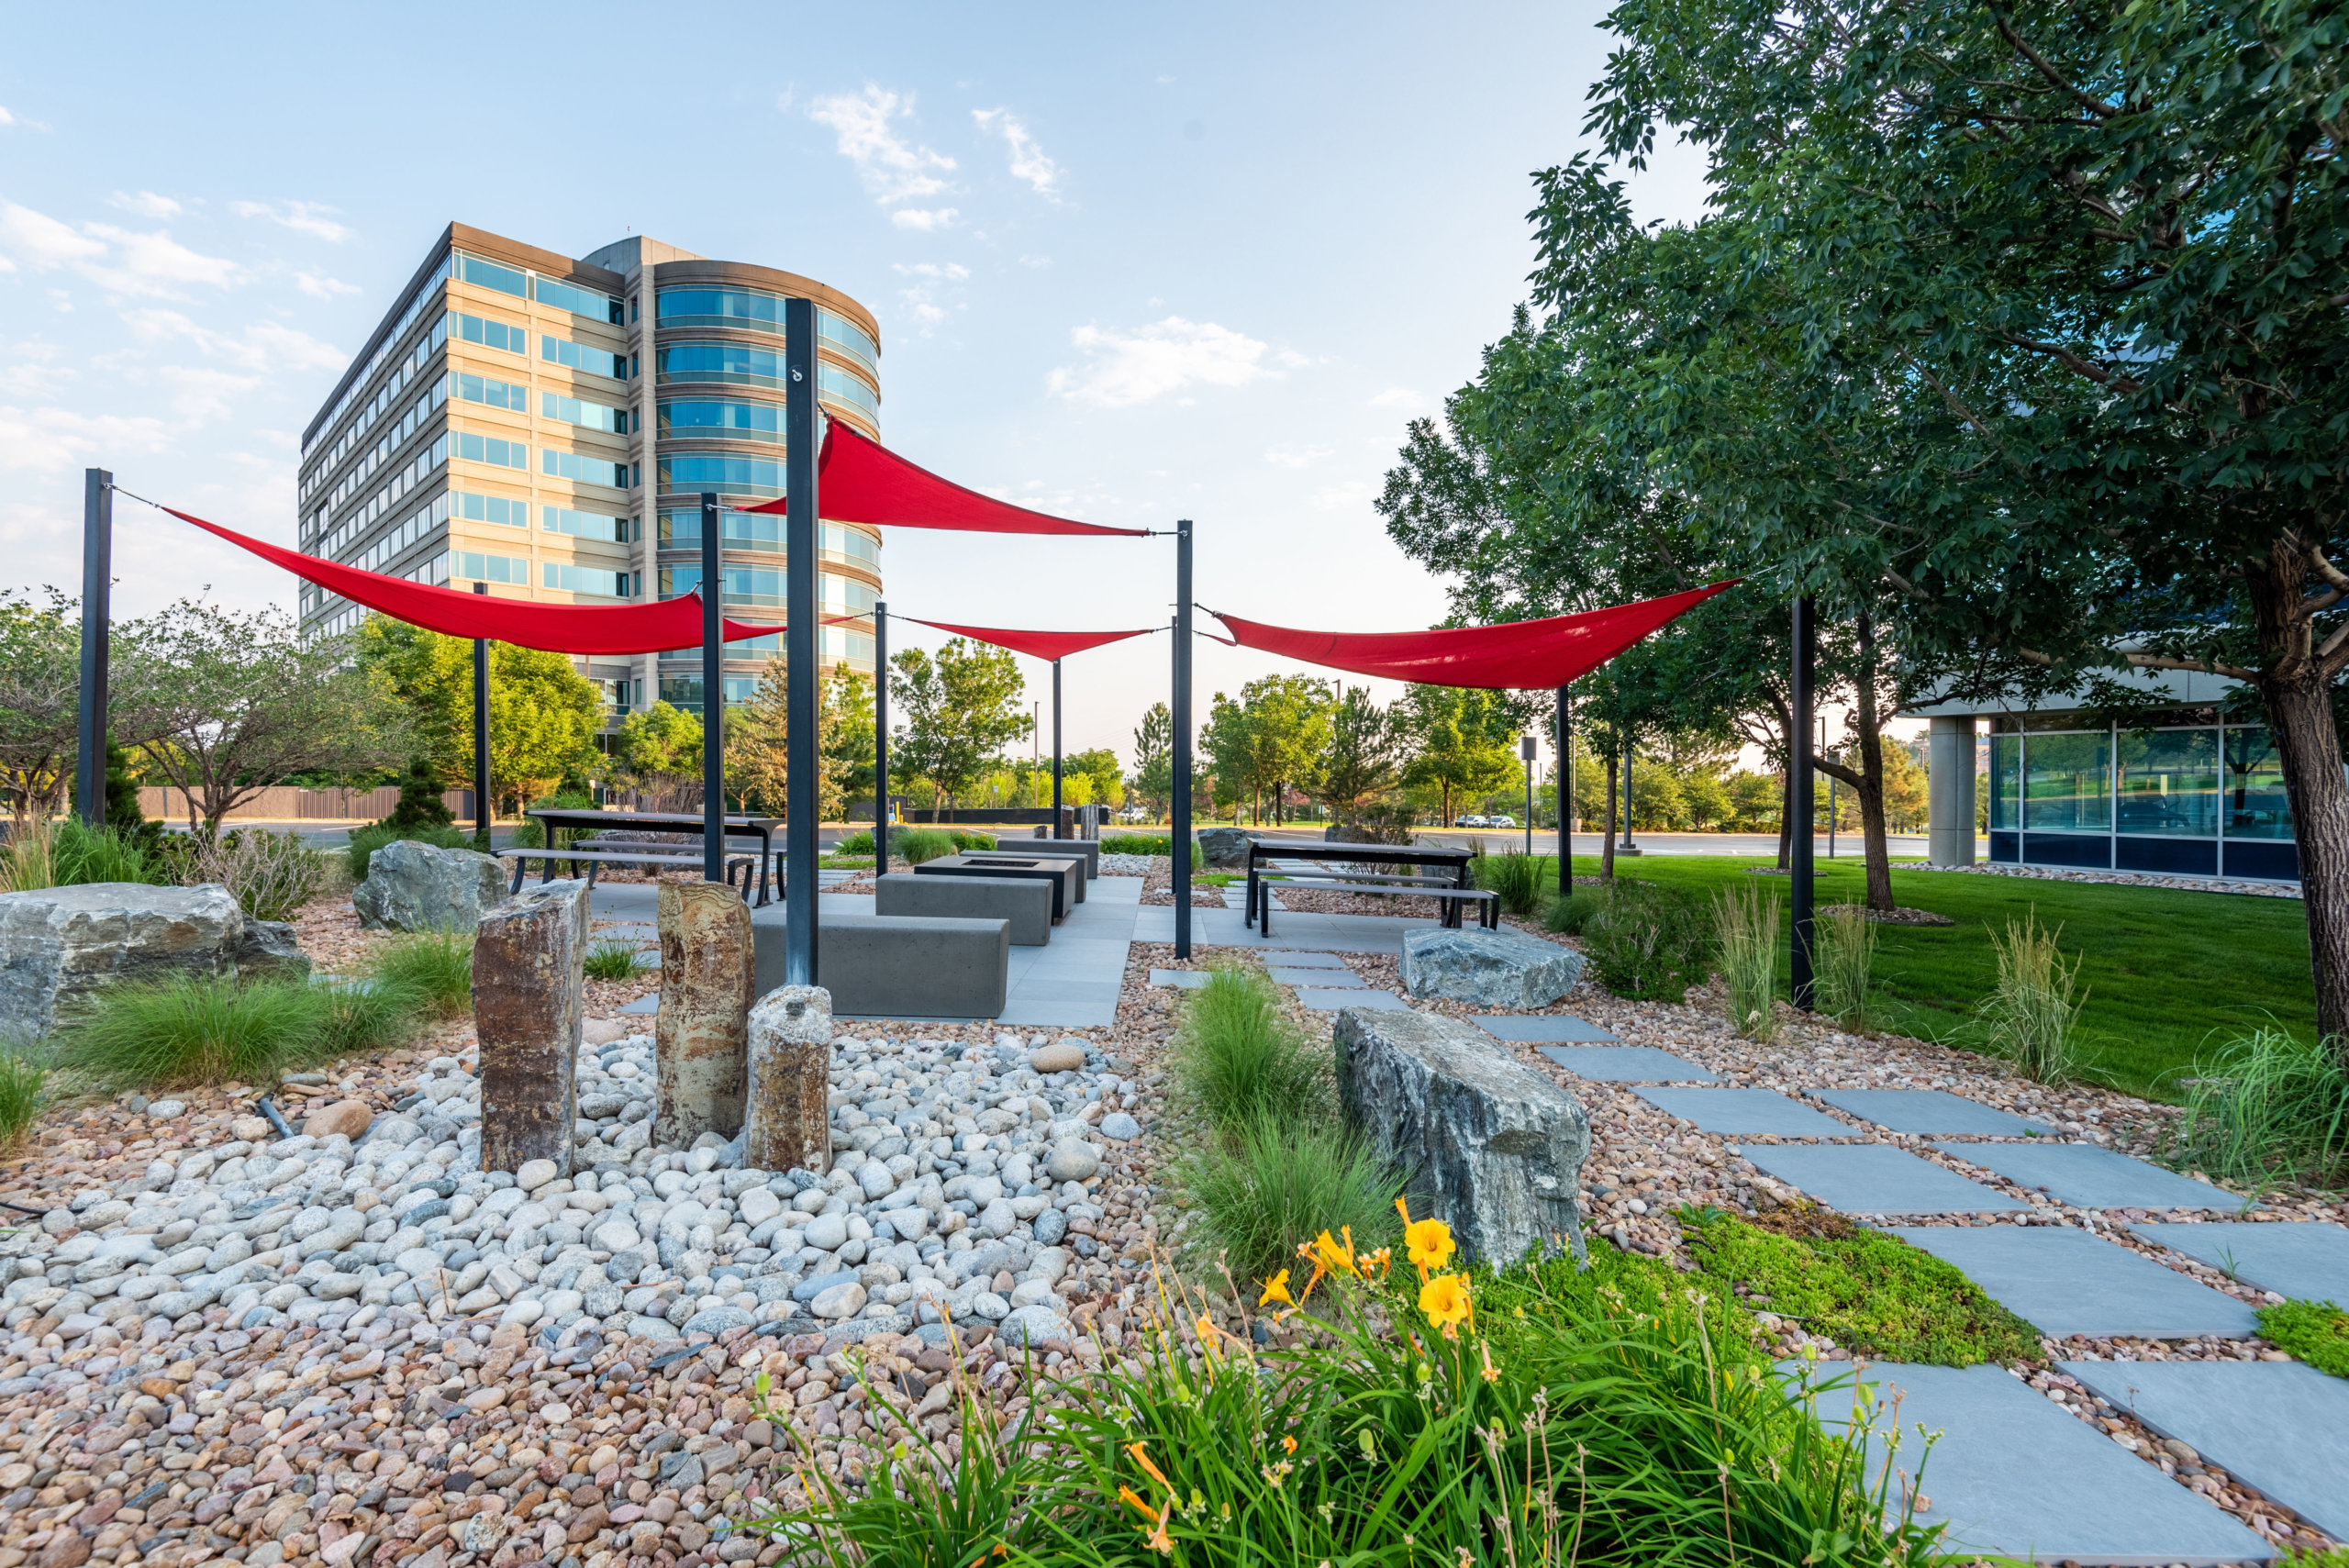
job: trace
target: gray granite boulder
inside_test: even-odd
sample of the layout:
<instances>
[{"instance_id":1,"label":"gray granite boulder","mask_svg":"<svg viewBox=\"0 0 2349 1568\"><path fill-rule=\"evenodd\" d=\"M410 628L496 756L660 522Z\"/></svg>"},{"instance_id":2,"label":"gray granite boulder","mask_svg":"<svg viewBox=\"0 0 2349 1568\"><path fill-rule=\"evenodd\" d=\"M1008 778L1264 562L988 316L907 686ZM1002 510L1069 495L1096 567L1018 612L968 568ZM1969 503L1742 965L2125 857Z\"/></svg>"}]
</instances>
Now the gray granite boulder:
<instances>
[{"instance_id":1,"label":"gray granite boulder","mask_svg":"<svg viewBox=\"0 0 2349 1568\"><path fill-rule=\"evenodd\" d=\"M475 931L482 913L507 899L507 870L494 857L466 849L446 849L411 840L395 840L374 851L369 860L369 876L353 891L352 901L363 928L413 931L438 930Z\"/></svg>"},{"instance_id":2,"label":"gray granite boulder","mask_svg":"<svg viewBox=\"0 0 2349 1568\"><path fill-rule=\"evenodd\" d=\"M248 918L236 954L238 973L244 977L273 975L292 979L306 979L311 972L311 962L300 950L293 923Z\"/></svg>"},{"instance_id":3,"label":"gray granite boulder","mask_svg":"<svg viewBox=\"0 0 2349 1568\"><path fill-rule=\"evenodd\" d=\"M1197 841L1209 868L1224 870L1245 870L1252 837L1246 830L1236 828L1218 828L1200 830L1197 835Z\"/></svg>"},{"instance_id":4,"label":"gray granite boulder","mask_svg":"<svg viewBox=\"0 0 2349 1568\"><path fill-rule=\"evenodd\" d=\"M1579 1173L1590 1147L1589 1118L1570 1093L1471 1025L1437 1014L1349 1007L1339 1011L1333 1033L1340 1098L1349 1121L1387 1162L1408 1174L1413 1217L1444 1219L1468 1259L1508 1267L1536 1249L1545 1257L1564 1249L1584 1256L1578 1207Z\"/></svg>"},{"instance_id":5,"label":"gray granite boulder","mask_svg":"<svg viewBox=\"0 0 2349 1568\"><path fill-rule=\"evenodd\" d=\"M1541 1007L1567 995L1578 981L1585 960L1581 952L1511 929L1429 929L1406 933L1400 975L1410 996L1437 997L1507 1008Z\"/></svg>"},{"instance_id":6,"label":"gray granite boulder","mask_svg":"<svg viewBox=\"0 0 2349 1568\"><path fill-rule=\"evenodd\" d=\"M100 988L110 984L181 976L235 976L250 966L258 972L307 965L292 948L290 927L249 921L235 897L223 886L167 887L128 883L102 883L0 895L0 1019L43 1034Z\"/></svg>"}]
</instances>

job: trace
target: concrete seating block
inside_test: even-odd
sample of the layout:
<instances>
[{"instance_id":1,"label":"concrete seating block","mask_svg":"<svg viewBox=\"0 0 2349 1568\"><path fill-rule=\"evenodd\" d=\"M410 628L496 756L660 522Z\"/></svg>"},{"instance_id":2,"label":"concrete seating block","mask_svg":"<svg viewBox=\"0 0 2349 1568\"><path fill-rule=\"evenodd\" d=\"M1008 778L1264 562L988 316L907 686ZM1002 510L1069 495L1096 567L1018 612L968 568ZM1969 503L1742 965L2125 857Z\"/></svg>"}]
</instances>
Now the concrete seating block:
<instances>
[{"instance_id":1,"label":"concrete seating block","mask_svg":"<svg viewBox=\"0 0 2349 1568\"><path fill-rule=\"evenodd\" d=\"M930 876L1008 877L1041 880L1053 889L1052 919L1063 920L1084 897L1085 884L1082 864L1072 857L1026 856L997 851L952 855L928 861L915 868L915 874Z\"/></svg>"},{"instance_id":2,"label":"concrete seating block","mask_svg":"<svg viewBox=\"0 0 2349 1568\"><path fill-rule=\"evenodd\" d=\"M2009 1211L2027 1207L1998 1190L1967 1179L1908 1151L1884 1145L1815 1144L1744 1147L1737 1151L1765 1173L1789 1183L1825 1207L1848 1214L1913 1215Z\"/></svg>"},{"instance_id":3,"label":"concrete seating block","mask_svg":"<svg viewBox=\"0 0 2349 1568\"><path fill-rule=\"evenodd\" d=\"M1893 1132L1909 1134L2006 1137L2049 1136L2051 1128L1943 1090L1863 1089L1815 1091L1817 1099Z\"/></svg>"},{"instance_id":4,"label":"concrete seating block","mask_svg":"<svg viewBox=\"0 0 2349 1568\"><path fill-rule=\"evenodd\" d=\"M934 917L962 918L998 918L1009 921L1011 945L1041 946L1049 944L1052 932L1052 888L1046 882L1030 878L935 876L893 873L875 878L875 914L880 917Z\"/></svg>"},{"instance_id":5,"label":"concrete seating block","mask_svg":"<svg viewBox=\"0 0 2349 1568\"><path fill-rule=\"evenodd\" d=\"M2247 1338L2257 1330L2253 1307L2116 1243L2076 1227L1999 1225L1978 1227L1895 1227L1887 1231L1957 1266L1998 1302L2050 1337L2117 1336L2154 1339Z\"/></svg>"},{"instance_id":6,"label":"concrete seating block","mask_svg":"<svg viewBox=\"0 0 2349 1568\"><path fill-rule=\"evenodd\" d=\"M1088 879L1097 878L1100 875L1099 860L1100 851L1098 840L998 837L997 852L1027 854L1053 854L1083 859L1086 863L1085 874Z\"/></svg>"},{"instance_id":7,"label":"concrete seating block","mask_svg":"<svg viewBox=\"0 0 2349 1568\"><path fill-rule=\"evenodd\" d=\"M1592 1081L1636 1083L1716 1083L1717 1076L1673 1053L1656 1048L1611 1045L1563 1046L1544 1044L1539 1048L1545 1057L1579 1077Z\"/></svg>"},{"instance_id":8,"label":"concrete seating block","mask_svg":"<svg viewBox=\"0 0 2349 1568\"><path fill-rule=\"evenodd\" d=\"M1864 1137L1862 1130L1823 1115L1766 1088L1641 1088L1632 1092L1672 1116L1693 1123L1698 1130L1709 1133L1833 1139Z\"/></svg>"},{"instance_id":9,"label":"concrete seating block","mask_svg":"<svg viewBox=\"0 0 2349 1568\"><path fill-rule=\"evenodd\" d=\"M841 916L825 917L818 932L818 979L831 996L834 1017L954 1019L994 1018L1005 1010L1009 958L1009 922L1004 919L922 917ZM762 997L784 984L784 910L778 906L754 913L755 995Z\"/></svg>"},{"instance_id":10,"label":"concrete seating block","mask_svg":"<svg viewBox=\"0 0 2349 1568\"><path fill-rule=\"evenodd\" d=\"M2087 1144L2028 1143L1938 1143L1934 1145L1965 1162L1982 1166L2021 1186L2043 1190L2062 1204L2079 1208L2205 1209L2237 1211L2247 1206L2243 1197L2107 1149Z\"/></svg>"},{"instance_id":11,"label":"concrete seating block","mask_svg":"<svg viewBox=\"0 0 2349 1568\"><path fill-rule=\"evenodd\" d=\"M2242 1282L2298 1299L2349 1302L2349 1229L2320 1221L2253 1223L2148 1223L2131 1227L2134 1235L2222 1270Z\"/></svg>"}]
</instances>

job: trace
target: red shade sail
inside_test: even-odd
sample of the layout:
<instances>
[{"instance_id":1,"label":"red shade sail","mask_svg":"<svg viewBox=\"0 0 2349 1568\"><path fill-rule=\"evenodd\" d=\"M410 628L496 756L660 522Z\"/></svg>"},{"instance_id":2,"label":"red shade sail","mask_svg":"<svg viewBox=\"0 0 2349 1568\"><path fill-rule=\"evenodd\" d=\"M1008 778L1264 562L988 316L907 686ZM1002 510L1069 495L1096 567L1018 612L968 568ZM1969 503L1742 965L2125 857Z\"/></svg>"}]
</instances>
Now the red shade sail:
<instances>
[{"instance_id":1,"label":"red shade sail","mask_svg":"<svg viewBox=\"0 0 2349 1568\"><path fill-rule=\"evenodd\" d=\"M1735 585L1733 579L1676 595L1573 615L1474 628L1393 633L1338 633L1285 628L1211 611L1231 629L1239 645L1353 673L1421 684L1486 689L1553 688L1588 673L1710 596Z\"/></svg>"},{"instance_id":2,"label":"red shade sail","mask_svg":"<svg viewBox=\"0 0 2349 1568\"><path fill-rule=\"evenodd\" d=\"M1059 632L985 628L924 620L918 617L896 617L1049 662L1103 645L1163 629L1158 627L1131 630L1099 632Z\"/></svg>"},{"instance_id":3,"label":"red shade sail","mask_svg":"<svg viewBox=\"0 0 2349 1568\"><path fill-rule=\"evenodd\" d=\"M819 512L824 519L869 525L1020 534L1147 537L1148 530L1113 528L1065 519L1010 505L952 483L913 464L836 420L829 423L819 453ZM785 499L741 509L757 513L785 514Z\"/></svg>"},{"instance_id":4,"label":"red shade sail","mask_svg":"<svg viewBox=\"0 0 2349 1568\"><path fill-rule=\"evenodd\" d=\"M403 621L458 638L494 639L539 650L577 654L633 654L700 646L703 635L703 607L699 595L633 606L597 606L541 604L451 589L351 568L262 541L173 508L164 511L354 602ZM726 619L721 635L728 641L776 634L784 628Z\"/></svg>"}]
</instances>

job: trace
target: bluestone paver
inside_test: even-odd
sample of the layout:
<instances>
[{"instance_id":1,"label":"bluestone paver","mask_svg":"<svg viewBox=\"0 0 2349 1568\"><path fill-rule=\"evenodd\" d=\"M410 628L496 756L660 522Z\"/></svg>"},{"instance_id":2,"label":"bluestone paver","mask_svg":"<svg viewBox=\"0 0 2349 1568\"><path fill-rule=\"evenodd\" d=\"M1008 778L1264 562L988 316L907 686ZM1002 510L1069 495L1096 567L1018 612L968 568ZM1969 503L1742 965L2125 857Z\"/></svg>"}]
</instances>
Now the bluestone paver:
<instances>
[{"instance_id":1,"label":"bluestone paver","mask_svg":"<svg viewBox=\"0 0 2349 1568\"><path fill-rule=\"evenodd\" d=\"M1569 1014L1547 1014L1540 1015L1484 1015L1470 1020L1498 1040L1522 1043L1584 1044L1612 1044L1620 1038L1601 1027Z\"/></svg>"},{"instance_id":2,"label":"bluestone paver","mask_svg":"<svg viewBox=\"0 0 2349 1568\"><path fill-rule=\"evenodd\" d=\"M651 1015L658 1013L660 1000L659 993L655 992L624 1005L617 1010L620 1015Z\"/></svg>"},{"instance_id":3,"label":"bluestone paver","mask_svg":"<svg viewBox=\"0 0 2349 1568\"><path fill-rule=\"evenodd\" d=\"M2243 1303L2090 1231L2071 1227L1993 1225L1985 1227L1889 1228L1891 1232L1955 1265L1993 1298L2050 1337L2111 1336L2177 1339L2213 1335L2240 1339L2256 1332L2254 1311Z\"/></svg>"},{"instance_id":4,"label":"bluestone paver","mask_svg":"<svg viewBox=\"0 0 2349 1568\"><path fill-rule=\"evenodd\" d=\"M1923 1461L1918 1523L1949 1525L1941 1547L2033 1562L2140 1565L2232 1563L2270 1560L2278 1554L2271 1545L2210 1501L2171 1480L1998 1366L1952 1367L1871 1362L1855 1385L1823 1390L1815 1396L1821 1423L1849 1428L1863 1392L1868 1402L1865 1476L1873 1485L1887 1460L1887 1430L1897 1419L1903 1440L1890 1462L1913 1485L1920 1453ZM1941 1434L1927 1453L1918 1427ZM1903 1487L1898 1479L1891 1489L1896 1509Z\"/></svg>"},{"instance_id":5,"label":"bluestone paver","mask_svg":"<svg viewBox=\"0 0 2349 1568\"><path fill-rule=\"evenodd\" d=\"M1209 975L1206 971L1182 971L1154 968L1150 973L1149 984L1153 986L1195 989L1205 985Z\"/></svg>"},{"instance_id":6,"label":"bluestone paver","mask_svg":"<svg viewBox=\"0 0 2349 1568\"><path fill-rule=\"evenodd\" d=\"M2207 1209L2235 1210L2243 1207L2243 1198L2110 1150L2087 1144L2032 1143L1936 1143L1936 1147L1991 1171L2024 1187L2044 1190L2060 1203L2081 1208Z\"/></svg>"},{"instance_id":7,"label":"bluestone paver","mask_svg":"<svg viewBox=\"0 0 2349 1568\"><path fill-rule=\"evenodd\" d=\"M1863 1131L1803 1106L1786 1095L1763 1088L1639 1088L1631 1092L1674 1116L1693 1123L1702 1132L1733 1135L1767 1135L1821 1138L1864 1138Z\"/></svg>"},{"instance_id":8,"label":"bluestone paver","mask_svg":"<svg viewBox=\"0 0 2349 1568\"><path fill-rule=\"evenodd\" d=\"M2134 1235L2222 1270L2244 1283L2295 1298L2349 1303L2349 1229L2320 1221L2254 1223L2147 1223L2131 1227Z\"/></svg>"},{"instance_id":9,"label":"bluestone paver","mask_svg":"<svg viewBox=\"0 0 2349 1568\"><path fill-rule=\"evenodd\" d=\"M1311 1009L1331 1011L1350 1006L1379 1010L1409 1010L1408 1004L1393 991L1370 989L1353 990L1329 987L1297 986L1293 992L1299 1003Z\"/></svg>"},{"instance_id":10,"label":"bluestone paver","mask_svg":"<svg viewBox=\"0 0 2349 1568\"><path fill-rule=\"evenodd\" d=\"M1328 989L1365 989L1366 982L1349 971L1267 965L1266 974L1274 983L1293 986L1311 986Z\"/></svg>"},{"instance_id":11,"label":"bluestone paver","mask_svg":"<svg viewBox=\"0 0 2349 1568\"><path fill-rule=\"evenodd\" d=\"M1265 954L1266 963L1290 968L1348 969L1347 962L1336 953L1318 951L1268 950Z\"/></svg>"},{"instance_id":12,"label":"bluestone paver","mask_svg":"<svg viewBox=\"0 0 2349 1568\"><path fill-rule=\"evenodd\" d=\"M2052 1132L2048 1127L1941 1089L1815 1090L1815 1098L1892 1132L1926 1135L2021 1136Z\"/></svg>"},{"instance_id":13,"label":"bluestone paver","mask_svg":"<svg viewBox=\"0 0 2349 1568\"><path fill-rule=\"evenodd\" d=\"M1596 1081L1636 1083L1718 1082L1717 1076L1674 1054L1656 1048L1613 1045L1544 1045L1539 1048L1542 1055L1581 1078Z\"/></svg>"},{"instance_id":14,"label":"bluestone paver","mask_svg":"<svg viewBox=\"0 0 2349 1568\"><path fill-rule=\"evenodd\" d=\"M2210 1463L2301 1515L2310 1523L2337 1540L2349 1539L2349 1383L2297 1362L2061 1362L2058 1366L2117 1408L2132 1413L2155 1433L2185 1442Z\"/></svg>"},{"instance_id":15,"label":"bluestone paver","mask_svg":"<svg viewBox=\"0 0 2349 1568\"><path fill-rule=\"evenodd\" d=\"M1760 1145L1735 1150L1767 1174L1790 1183L1824 1206L1847 1214L1911 1215L1995 1212L2028 1207L2003 1194L1902 1150L1884 1145Z\"/></svg>"}]
</instances>

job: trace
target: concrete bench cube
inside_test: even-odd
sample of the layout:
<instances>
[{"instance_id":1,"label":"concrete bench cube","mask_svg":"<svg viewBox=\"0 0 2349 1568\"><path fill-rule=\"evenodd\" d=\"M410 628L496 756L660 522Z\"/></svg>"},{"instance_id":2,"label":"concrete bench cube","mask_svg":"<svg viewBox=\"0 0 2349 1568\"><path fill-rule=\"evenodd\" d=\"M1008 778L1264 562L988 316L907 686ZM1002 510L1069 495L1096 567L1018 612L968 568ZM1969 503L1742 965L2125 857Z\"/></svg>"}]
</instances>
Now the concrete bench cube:
<instances>
[{"instance_id":1,"label":"concrete bench cube","mask_svg":"<svg viewBox=\"0 0 2349 1568\"><path fill-rule=\"evenodd\" d=\"M875 878L875 914L881 917L933 917L972 918L1001 918L1008 921L1010 945L1047 946L1052 931L1052 886L1034 878L935 876L893 873Z\"/></svg>"},{"instance_id":2,"label":"concrete bench cube","mask_svg":"<svg viewBox=\"0 0 2349 1568\"><path fill-rule=\"evenodd\" d=\"M928 861L914 868L916 875L1035 879L1052 887L1052 917L1056 922L1063 918L1085 895L1082 862L1073 857L1024 855L1017 852L991 851L948 856Z\"/></svg>"},{"instance_id":3,"label":"concrete bench cube","mask_svg":"<svg viewBox=\"0 0 2349 1568\"><path fill-rule=\"evenodd\" d=\"M1004 837L998 840L998 852L1034 855L1054 854L1080 858L1085 861L1087 878L1097 878L1099 874L1099 841L1095 840Z\"/></svg>"},{"instance_id":4,"label":"concrete bench cube","mask_svg":"<svg viewBox=\"0 0 2349 1568\"><path fill-rule=\"evenodd\" d=\"M1009 922L1004 919L926 917L827 916L819 926L816 980L831 995L834 1016L921 1019L993 1018L1003 1011L1008 986ZM778 905L753 912L754 994L761 998L785 984L785 910Z\"/></svg>"}]
</instances>

